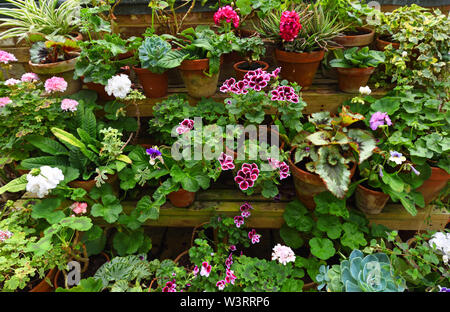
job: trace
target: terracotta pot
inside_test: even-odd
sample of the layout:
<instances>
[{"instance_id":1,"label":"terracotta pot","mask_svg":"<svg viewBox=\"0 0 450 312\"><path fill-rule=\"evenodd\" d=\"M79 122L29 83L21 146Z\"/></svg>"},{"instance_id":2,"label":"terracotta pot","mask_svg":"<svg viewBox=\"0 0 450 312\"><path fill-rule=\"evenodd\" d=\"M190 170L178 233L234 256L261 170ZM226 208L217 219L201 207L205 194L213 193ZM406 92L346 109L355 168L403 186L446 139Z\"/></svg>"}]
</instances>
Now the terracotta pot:
<instances>
[{"instance_id":1,"label":"terracotta pot","mask_svg":"<svg viewBox=\"0 0 450 312\"><path fill-rule=\"evenodd\" d=\"M444 170L438 167L431 167L432 172L430 177L418 188L416 190L422 194L424 198L425 204L427 205L431 202L436 199L440 192L447 184L450 178L450 175Z\"/></svg>"},{"instance_id":2,"label":"terracotta pot","mask_svg":"<svg viewBox=\"0 0 450 312\"><path fill-rule=\"evenodd\" d=\"M184 208L189 206L194 202L195 198L195 192L190 192L183 189L180 189L179 191L173 192L168 195L167 196L172 205L179 208Z\"/></svg>"},{"instance_id":3,"label":"terracotta pot","mask_svg":"<svg viewBox=\"0 0 450 312\"><path fill-rule=\"evenodd\" d=\"M346 35L338 36L333 39L333 41L345 47L362 47L370 45L373 41L374 39L375 31L372 29L364 27L357 27L356 30L361 34L351 35Z\"/></svg>"},{"instance_id":4,"label":"terracotta pot","mask_svg":"<svg viewBox=\"0 0 450 312\"><path fill-rule=\"evenodd\" d=\"M357 208L364 212L364 213L372 215L381 213L383 209L388 201L390 197L389 195L382 192L377 191L369 189L359 184L355 192L355 199Z\"/></svg>"},{"instance_id":5,"label":"terracotta pot","mask_svg":"<svg viewBox=\"0 0 450 312\"><path fill-rule=\"evenodd\" d=\"M82 83L80 79L73 79L74 72L76 63L79 57L79 53L75 52L76 57L69 60L54 63L44 64L33 64L30 60L28 63L32 72L38 74L40 80L44 81L54 76L61 77L68 83L66 91L58 93L59 96L64 96L73 94L79 91L82 87Z\"/></svg>"},{"instance_id":6,"label":"terracotta pot","mask_svg":"<svg viewBox=\"0 0 450 312\"><path fill-rule=\"evenodd\" d=\"M324 57L325 52L323 50L305 53L288 52L277 49L275 51L275 55L278 66L281 67L281 71L280 76L284 79L286 79L291 82L297 82L302 88L302 90L307 90L312 84L316 73L321 61Z\"/></svg>"},{"instance_id":7,"label":"terracotta pot","mask_svg":"<svg viewBox=\"0 0 450 312\"><path fill-rule=\"evenodd\" d=\"M84 82L85 86L90 90L96 91L99 100L107 101L111 101L115 99L115 98L112 94L111 96L107 94L107 93L105 90L105 86L99 83L89 82Z\"/></svg>"},{"instance_id":8,"label":"terracotta pot","mask_svg":"<svg viewBox=\"0 0 450 312\"><path fill-rule=\"evenodd\" d=\"M399 49L400 45L399 43L386 41L379 38L379 37L377 38L376 39L376 48L380 51L384 51L386 47L391 43L394 49Z\"/></svg>"},{"instance_id":9,"label":"terracotta pot","mask_svg":"<svg viewBox=\"0 0 450 312\"><path fill-rule=\"evenodd\" d=\"M68 185L73 188L81 188L89 192L95 187L96 183L94 179L92 179L87 181L77 180L69 182ZM107 175L108 179L105 182L112 185L114 187L112 188L117 188L118 177L118 173L113 175Z\"/></svg>"},{"instance_id":10,"label":"terracotta pot","mask_svg":"<svg viewBox=\"0 0 450 312\"><path fill-rule=\"evenodd\" d=\"M319 175L305 171L296 166L293 162L290 155L288 158L288 163L293 177L296 194L298 199L309 209L315 209L316 205L314 201L314 196L318 194L328 190L325 183ZM353 167L351 168L351 172L350 179L352 178L356 170L356 163L353 163ZM294 148L291 151L291 155L293 154Z\"/></svg>"},{"instance_id":11,"label":"terracotta pot","mask_svg":"<svg viewBox=\"0 0 450 312\"><path fill-rule=\"evenodd\" d=\"M368 82L371 75L375 69L374 67L369 67L367 68L336 68L338 73L338 77L339 89L344 92L349 93L359 93L359 88L367 86L367 82Z\"/></svg>"},{"instance_id":12,"label":"terracotta pot","mask_svg":"<svg viewBox=\"0 0 450 312\"><path fill-rule=\"evenodd\" d=\"M55 268L53 268L46 274L45 279L39 282L36 286L32 288L29 292L52 292L53 290L53 286L46 281L44 280L47 279L51 281L52 281L58 270Z\"/></svg>"},{"instance_id":13,"label":"terracotta pot","mask_svg":"<svg viewBox=\"0 0 450 312\"><path fill-rule=\"evenodd\" d=\"M133 71L134 70L143 88L144 94L149 98L158 98L163 97L167 95L168 87L168 75L166 71L162 74L156 74L145 68L141 68L133 67Z\"/></svg>"},{"instance_id":14,"label":"terracotta pot","mask_svg":"<svg viewBox=\"0 0 450 312\"><path fill-rule=\"evenodd\" d=\"M257 63L255 64L259 67L255 68L256 69L247 70L239 68L242 65L249 62L246 61L242 61L235 63L233 66L235 73L235 75L234 75L237 81L242 80L247 72L260 68L264 71L267 71L269 67L269 64L263 61L253 61L253 64Z\"/></svg>"},{"instance_id":15,"label":"terracotta pot","mask_svg":"<svg viewBox=\"0 0 450 312\"><path fill-rule=\"evenodd\" d=\"M213 96L216 93L219 75L219 73L214 74L210 77L209 77L203 73L209 71L209 59L200 59L198 60L184 60L179 67L181 76L185 85L187 89L187 93L194 98L209 97Z\"/></svg>"}]
</instances>

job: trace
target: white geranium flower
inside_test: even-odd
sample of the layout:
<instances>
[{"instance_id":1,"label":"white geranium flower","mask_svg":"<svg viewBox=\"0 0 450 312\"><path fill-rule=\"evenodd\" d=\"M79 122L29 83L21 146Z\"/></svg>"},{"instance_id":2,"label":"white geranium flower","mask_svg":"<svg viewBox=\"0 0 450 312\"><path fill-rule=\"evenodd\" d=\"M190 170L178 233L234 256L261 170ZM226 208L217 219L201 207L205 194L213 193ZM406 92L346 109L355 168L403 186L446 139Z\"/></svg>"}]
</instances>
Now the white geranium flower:
<instances>
[{"instance_id":1,"label":"white geranium flower","mask_svg":"<svg viewBox=\"0 0 450 312\"><path fill-rule=\"evenodd\" d=\"M434 248L438 251L443 254L443 261L447 264L450 256L450 233L438 232L436 232L429 241L429 245Z\"/></svg>"},{"instance_id":2,"label":"white geranium flower","mask_svg":"<svg viewBox=\"0 0 450 312\"><path fill-rule=\"evenodd\" d=\"M408 55L407 51L403 51L402 53L402 57L404 58L408 56Z\"/></svg>"},{"instance_id":3,"label":"white geranium flower","mask_svg":"<svg viewBox=\"0 0 450 312\"><path fill-rule=\"evenodd\" d=\"M280 244L278 244L273 248L272 259L273 260L278 260L281 264L285 265L290 262L294 262L295 260L295 255L291 248Z\"/></svg>"},{"instance_id":4,"label":"white geranium flower","mask_svg":"<svg viewBox=\"0 0 450 312\"><path fill-rule=\"evenodd\" d=\"M361 86L359 90L360 94L363 95L370 95L372 91L371 90L369 86L363 87Z\"/></svg>"},{"instance_id":5,"label":"white geranium flower","mask_svg":"<svg viewBox=\"0 0 450 312\"><path fill-rule=\"evenodd\" d=\"M36 175L30 172L26 177L27 181L26 191L36 194L40 199L48 195L49 191L57 187L58 184L63 180L64 180L64 176L60 168L54 168L47 166L42 166L40 169L40 173Z\"/></svg>"},{"instance_id":6,"label":"white geranium flower","mask_svg":"<svg viewBox=\"0 0 450 312\"><path fill-rule=\"evenodd\" d=\"M113 95L117 98L118 98L122 99L126 97L131 90L131 84L132 84L128 76L124 74L114 76L108 80L108 83L106 87L105 85L105 90L110 96Z\"/></svg>"}]
</instances>

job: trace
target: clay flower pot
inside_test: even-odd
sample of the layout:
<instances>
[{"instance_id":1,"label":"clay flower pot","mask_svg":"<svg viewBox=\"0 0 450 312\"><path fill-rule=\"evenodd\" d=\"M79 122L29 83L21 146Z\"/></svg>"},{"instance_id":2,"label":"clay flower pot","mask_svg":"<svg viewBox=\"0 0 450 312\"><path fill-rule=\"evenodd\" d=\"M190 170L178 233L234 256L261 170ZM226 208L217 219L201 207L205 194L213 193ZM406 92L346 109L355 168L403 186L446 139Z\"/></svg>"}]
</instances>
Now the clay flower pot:
<instances>
[{"instance_id":1,"label":"clay flower pot","mask_svg":"<svg viewBox=\"0 0 450 312\"><path fill-rule=\"evenodd\" d=\"M280 76L284 79L286 79L291 82L297 82L302 88L302 90L307 90L312 84L316 73L321 61L324 57L325 53L324 50L302 53L288 52L277 49L276 48L275 53L276 60L281 70Z\"/></svg>"},{"instance_id":2,"label":"clay flower pot","mask_svg":"<svg viewBox=\"0 0 450 312\"><path fill-rule=\"evenodd\" d=\"M425 204L427 205L435 199L436 199L440 192L447 184L450 178L450 175L444 170L438 167L431 167L432 172L430 177L418 188L416 190L422 194L424 198Z\"/></svg>"},{"instance_id":3,"label":"clay flower pot","mask_svg":"<svg viewBox=\"0 0 450 312\"><path fill-rule=\"evenodd\" d=\"M189 192L183 189L179 189L178 191L170 193L167 197L173 206L180 208L184 208L189 206L194 202L195 198L195 192Z\"/></svg>"},{"instance_id":4,"label":"clay flower pot","mask_svg":"<svg viewBox=\"0 0 450 312\"><path fill-rule=\"evenodd\" d=\"M390 196L382 192L377 191L369 189L359 184L355 192L355 199L357 208L364 212L364 213L373 215L381 213L381 212L390 198Z\"/></svg>"},{"instance_id":5,"label":"clay flower pot","mask_svg":"<svg viewBox=\"0 0 450 312\"><path fill-rule=\"evenodd\" d=\"M338 77L339 89L344 92L349 93L358 93L361 86L366 86L372 73L374 72L375 68L373 67L366 68L336 68L338 73Z\"/></svg>"},{"instance_id":6,"label":"clay flower pot","mask_svg":"<svg viewBox=\"0 0 450 312\"><path fill-rule=\"evenodd\" d=\"M194 98L209 97L213 96L216 93L219 75L219 73L216 73L209 77L203 73L209 71L209 59L205 59L193 60L184 60L179 67L180 73L184 83L187 89L187 93Z\"/></svg>"},{"instance_id":7,"label":"clay flower pot","mask_svg":"<svg viewBox=\"0 0 450 312\"><path fill-rule=\"evenodd\" d=\"M81 188L89 192L96 186L96 183L94 179L92 179L87 181L77 180L69 182L68 185L73 188ZM112 185L114 190L115 189L117 188L118 177L118 174L111 175L107 174L108 179L105 182Z\"/></svg>"},{"instance_id":8,"label":"clay flower pot","mask_svg":"<svg viewBox=\"0 0 450 312\"><path fill-rule=\"evenodd\" d=\"M133 69L142 85L145 96L149 98L158 98L163 97L167 95L168 85L168 75L166 71L162 74L156 74L145 68L141 68L133 67Z\"/></svg>"},{"instance_id":9,"label":"clay flower pot","mask_svg":"<svg viewBox=\"0 0 450 312\"><path fill-rule=\"evenodd\" d=\"M400 45L400 43L386 41L381 39L380 38L379 36L377 39L376 37L376 48L380 51L384 51L386 47L391 43L394 49L399 49Z\"/></svg>"},{"instance_id":10,"label":"clay flower pot","mask_svg":"<svg viewBox=\"0 0 450 312\"><path fill-rule=\"evenodd\" d=\"M99 84L101 83L88 82L84 82L85 85L87 89L92 90L96 92L98 96L98 99L104 101L111 101L115 99L115 98L112 94L111 96L107 94L107 93L105 90L105 85Z\"/></svg>"},{"instance_id":11,"label":"clay flower pot","mask_svg":"<svg viewBox=\"0 0 450 312\"><path fill-rule=\"evenodd\" d=\"M346 48L349 47L362 47L370 45L373 41L374 39L375 31L372 29L364 27L357 27L356 29L358 33L359 34L354 34L338 36L333 39L333 41L341 45Z\"/></svg>"},{"instance_id":12,"label":"clay flower pot","mask_svg":"<svg viewBox=\"0 0 450 312\"><path fill-rule=\"evenodd\" d=\"M318 194L328 190L325 183L319 175L305 171L295 165L290 156L288 159L288 163L293 177L295 190L297 197L307 208L311 210L315 209L316 205L314 201L314 196ZM350 179L352 178L355 172L356 168L356 163L353 163L353 167L351 168L351 172ZM293 155L294 147L291 151L291 155Z\"/></svg>"},{"instance_id":13,"label":"clay flower pot","mask_svg":"<svg viewBox=\"0 0 450 312\"><path fill-rule=\"evenodd\" d=\"M45 278L41 281L28 292L52 292L54 287L45 280L47 279L51 281L52 281L56 274L58 270L56 268L52 268L46 275Z\"/></svg>"},{"instance_id":14,"label":"clay flower pot","mask_svg":"<svg viewBox=\"0 0 450 312\"><path fill-rule=\"evenodd\" d=\"M242 69L242 67L249 67L250 64L246 61L241 61L236 63L233 66L235 73L235 77L237 81L242 80L247 72L255 70L259 68L266 72L269 67L269 64L263 61L254 61L251 63L252 67L251 69Z\"/></svg>"},{"instance_id":15,"label":"clay flower pot","mask_svg":"<svg viewBox=\"0 0 450 312\"><path fill-rule=\"evenodd\" d=\"M28 62L31 71L39 76L40 80L44 81L54 76L61 77L67 82L67 90L57 95L64 96L73 94L79 91L82 87L82 83L80 79L73 79L75 69L75 65L79 57L79 53L74 52L75 57L71 59L59 62L54 63L42 64L35 64L30 61Z\"/></svg>"}]
</instances>

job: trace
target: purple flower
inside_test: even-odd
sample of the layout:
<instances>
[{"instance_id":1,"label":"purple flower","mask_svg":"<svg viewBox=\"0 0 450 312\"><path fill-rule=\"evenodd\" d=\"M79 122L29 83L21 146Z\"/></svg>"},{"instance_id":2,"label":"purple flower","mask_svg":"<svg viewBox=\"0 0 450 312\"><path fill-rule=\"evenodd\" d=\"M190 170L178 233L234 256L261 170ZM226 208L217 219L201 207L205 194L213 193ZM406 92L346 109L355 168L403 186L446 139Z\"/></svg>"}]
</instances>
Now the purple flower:
<instances>
[{"instance_id":1,"label":"purple flower","mask_svg":"<svg viewBox=\"0 0 450 312\"><path fill-rule=\"evenodd\" d=\"M234 169L235 167L232 156L230 156L222 152L218 160L220 162L222 170L227 170Z\"/></svg>"},{"instance_id":2,"label":"purple flower","mask_svg":"<svg viewBox=\"0 0 450 312\"><path fill-rule=\"evenodd\" d=\"M254 183L257 179L259 175L259 171L258 167L255 163L251 164L244 163L241 168L238 172L235 178L235 182L238 183L239 186L241 190L246 190L249 188L253 187Z\"/></svg>"},{"instance_id":3,"label":"purple flower","mask_svg":"<svg viewBox=\"0 0 450 312\"><path fill-rule=\"evenodd\" d=\"M241 216L235 216L234 219L234 223L235 223L237 228L241 228L239 227L244 224L244 218Z\"/></svg>"},{"instance_id":4,"label":"purple flower","mask_svg":"<svg viewBox=\"0 0 450 312\"><path fill-rule=\"evenodd\" d=\"M450 292L450 288L444 287L442 287L438 285L439 289L439 292Z\"/></svg>"},{"instance_id":5,"label":"purple flower","mask_svg":"<svg viewBox=\"0 0 450 312\"><path fill-rule=\"evenodd\" d=\"M394 162L398 165L401 165L405 160L406 162L406 157L404 157L401 153L394 151L390 151L390 156L389 160Z\"/></svg>"},{"instance_id":6,"label":"purple flower","mask_svg":"<svg viewBox=\"0 0 450 312\"><path fill-rule=\"evenodd\" d=\"M370 126L372 130L376 130L378 127L387 124L385 125L391 126L392 124L391 120L388 115L387 113L377 112L371 116L370 122Z\"/></svg>"},{"instance_id":7,"label":"purple flower","mask_svg":"<svg viewBox=\"0 0 450 312\"><path fill-rule=\"evenodd\" d=\"M251 229L253 230L248 233L249 240L250 239L252 243L253 244L258 243L260 240L261 235L257 234L255 229Z\"/></svg>"},{"instance_id":8,"label":"purple flower","mask_svg":"<svg viewBox=\"0 0 450 312\"><path fill-rule=\"evenodd\" d=\"M383 178L383 171L381 165L379 168L379 174L380 178Z\"/></svg>"},{"instance_id":9,"label":"purple flower","mask_svg":"<svg viewBox=\"0 0 450 312\"><path fill-rule=\"evenodd\" d=\"M414 165L409 164L409 165L411 169L416 175L420 175L420 172L416 169L412 166Z\"/></svg>"},{"instance_id":10,"label":"purple flower","mask_svg":"<svg viewBox=\"0 0 450 312\"><path fill-rule=\"evenodd\" d=\"M159 156L161 156L161 152L158 149L154 148L150 148L146 150L146 152L152 159L156 159Z\"/></svg>"},{"instance_id":11,"label":"purple flower","mask_svg":"<svg viewBox=\"0 0 450 312\"><path fill-rule=\"evenodd\" d=\"M245 203L240 207L241 215L242 217L247 218L251 215L250 210L254 208L247 202Z\"/></svg>"}]
</instances>

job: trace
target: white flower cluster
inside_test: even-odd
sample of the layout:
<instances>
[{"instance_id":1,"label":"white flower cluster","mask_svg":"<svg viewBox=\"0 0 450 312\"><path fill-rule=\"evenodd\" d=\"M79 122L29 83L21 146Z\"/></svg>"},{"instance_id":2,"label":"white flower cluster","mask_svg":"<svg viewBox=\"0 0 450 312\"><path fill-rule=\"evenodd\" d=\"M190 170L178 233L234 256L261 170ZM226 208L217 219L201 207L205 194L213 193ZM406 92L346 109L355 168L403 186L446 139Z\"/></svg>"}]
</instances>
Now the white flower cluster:
<instances>
[{"instance_id":1,"label":"white flower cluster","mask_svg":"<svg viewBox=\"0 0 450 312\"><path fill-rule=\"evenodd\" d=\"M280 244L278 244L273 248L272 259L273 260L278 260L281 264L285 265L289 262L294 262L296 258L294 253L290 247L284 246Z\"/></svg>"},{"instance_id":2,"label":"white flower cluster","mask_svg":"<svg viewBox=\"0 0 450 312\"><path fill-rule=\"evenodd\" d=\"M369 86L362 87L362 85L359 90L360 94L363 95L370 95L372 91L371 90Z\"/></svg>"},{"instance_id":3,"label":"white flower cluster","mask_svg":"<svg viewBox=\"0 0 450 312\"><path fill-rule=\"evenodd\" d=\"M63 180L64 180L64 176L62 172L59 168L53 168L49 166L41 166L39 175L35 175L32 173L30 173L26 176L27 180L26 191L36 194L39 198L43 198L44 196L48 195L49 191L57 187L58 184Z\"/></svg>"},{"instance_id":4,"label":"white flower cluster","mask_svg":"<svg viewBox=\"0 0 450 312\"><path fill-rule=\"evenodd\" d=\"M450 233L438 232L436 232L429 241L429 245L434 248L438 251L443 254L443 260L447 265L450 257Z\"/></svg>"},{"instance_id":5,"label":"white flower cluster","mask_svg":"<svg viewBox=\"0 0 450 312\"><path fill-rule=\"evenodd\" d=\"M112 95L117 98L124 99L128 94L131 90L131 84L132 84L128 76L124 74L114 76L108 80L108 83L106 87L105 85L105 90L110 97Z\"/></svg>"}]
</instances>

